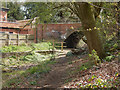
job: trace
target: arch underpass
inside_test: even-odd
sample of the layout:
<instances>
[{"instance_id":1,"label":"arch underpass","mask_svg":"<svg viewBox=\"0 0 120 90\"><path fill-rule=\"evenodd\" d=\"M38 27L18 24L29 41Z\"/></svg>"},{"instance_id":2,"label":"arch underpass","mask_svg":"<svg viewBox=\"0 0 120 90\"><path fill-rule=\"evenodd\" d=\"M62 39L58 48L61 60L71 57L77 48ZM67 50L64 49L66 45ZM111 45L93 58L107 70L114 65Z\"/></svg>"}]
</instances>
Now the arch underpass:
<instances>
[{"instance_id":1,"label":"arch underpass","mask_svg":"<svg viewBox=\"0 0 120 90\"><path fill-rule=\"evenodd\" d=\"M76 47L79 42L84 36L83 32L79 31L72 31L74 32L70 32L67 36L66 34L66 39L63 41L65 42L64 45L68 47L66 48L76 48Z\"/></svg>"}]
</instances>

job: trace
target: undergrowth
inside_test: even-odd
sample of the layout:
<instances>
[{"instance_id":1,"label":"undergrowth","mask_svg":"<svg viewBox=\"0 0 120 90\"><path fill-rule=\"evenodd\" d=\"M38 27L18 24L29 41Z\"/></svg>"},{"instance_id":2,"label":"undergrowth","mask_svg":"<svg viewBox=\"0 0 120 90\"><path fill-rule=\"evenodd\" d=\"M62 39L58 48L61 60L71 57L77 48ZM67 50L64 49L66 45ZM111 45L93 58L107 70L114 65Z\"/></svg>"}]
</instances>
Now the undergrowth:
<instances>
[{"instance_id":1,"label":"undergrowth","mask_svg":"<svg viewBox=\"0 0 120 90\"><path fill-rule=\"evenodd\" d=\"M49 65L52 64L56 63L56 61L51 61L51 58L53 58L53 55L51 54L43 55L39 53L34 52L37 50L50 50L52 47L49 42L43 42L41 43L33 44L29 45L25 45L25 44L18 46L12 46L14 45L6 46L2 47L0 50L2 53L11 52L21 52L34 50L32 52L26 55L17 57L18 56L12 55L14 56L7 57L2 59L2 63L6 66L2 66L2 70L4 71L3 75L3 79L6 81L3 83L3 87L8 87L17 86L18 88L19 84L19 83L23 82L20 78L24 77L25 79L25 77L29 78L33 75L35 74L39 74L48 73L51 69ZM26 67L29 69L20 70L19 66L20 67L23 67L21 66ZM30 81L30 84L33 85L36 83L34 81ZM34 66L31 66L32 65Z\"/></svg>"},{"instance_id":2,"label":"undergrowth","mask_svg":"<svg viewBox=\"0 0 120 90\"><path fill-rule=\"evenodd\" d=\"M36 51L37 50L50 50L48 49L52 48L51 43L49 42L43 42L39 43L36 43L38 44L33 43L29 45L23 44L18 46L16 45L2 46L4 47L0 48L0 52L4 53L9 52L18 52L31 51L34 47Z\"/></svg>"},{"instance_id":3,"label":"undergrowth","mask_svg":"<svg viewBox=\"0 0 120 90\"><path fill-rule=\"evenodd\" d=\"M48 73L51 69L49 65L52 64L56 63L56 61L52 61L46 60L48 61L41 62L39 65L31 67L29 69L22 71L15 71L14 73L14 71L10 73L5 73L3 74L3 78L10 76L17 75L15 77L8 80L4 83L3 82L3 87L14 87L14 86L18 87L20 82L21 83L25 80L23 80L19 79L24 77L24 79L26 78L30 78L34 76L34 75L38 75L46 73ZM29 81L31 85L37 84L36 83L36 82L32 80Z\"/></svg>"}]
</instances>

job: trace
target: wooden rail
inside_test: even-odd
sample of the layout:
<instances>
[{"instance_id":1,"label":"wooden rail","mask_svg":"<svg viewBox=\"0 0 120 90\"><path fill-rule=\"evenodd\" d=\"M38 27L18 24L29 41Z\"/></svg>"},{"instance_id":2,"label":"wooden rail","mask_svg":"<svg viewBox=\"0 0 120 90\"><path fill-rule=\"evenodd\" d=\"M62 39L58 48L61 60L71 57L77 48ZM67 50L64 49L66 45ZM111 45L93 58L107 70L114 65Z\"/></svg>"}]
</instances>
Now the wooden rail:
<instances>
[{"instance_id":1,"label":"wooden rail","mask_svg":"<svg viewBox=\"0 0 120 90\"><path fill-rule=\"evenodd\" d=\"M0 33L0 41L2 41L2 46L7 45L7 46L10 45L19 45L24 43L29 44L30 43L34 43L34 36L33 35L25 34L6 34Z\"/></svg>"},{"instance_id":2,"label":"wooden rail","mask_svg":"<svg viewBox=\"0 0 120 90\"><path fill-rule=\"evenodd\" d=\"M61 47L61 51L63 51L63 48L68 46L64 46L64 43L66 42L54 42L56 43L60 44L59 43L62 45L58 46L53 46L56 47Z\"/></svg>"},{"instance_id":3,"label":"wooden rail","mask_svg":"<svg viewBox=\"0 0 120 90\"><path fill-rule=\"evenodd\" d=\"M68 46L64 46L64 43L66 42L61 42L63 41L59 42L52 40L43 40L46 42L51 42L53 47L53 48L60 47L62 52L63 50L63 48ZM55 44L60 44L60 46L59 46Z\"/></svg>"}]
</instances>

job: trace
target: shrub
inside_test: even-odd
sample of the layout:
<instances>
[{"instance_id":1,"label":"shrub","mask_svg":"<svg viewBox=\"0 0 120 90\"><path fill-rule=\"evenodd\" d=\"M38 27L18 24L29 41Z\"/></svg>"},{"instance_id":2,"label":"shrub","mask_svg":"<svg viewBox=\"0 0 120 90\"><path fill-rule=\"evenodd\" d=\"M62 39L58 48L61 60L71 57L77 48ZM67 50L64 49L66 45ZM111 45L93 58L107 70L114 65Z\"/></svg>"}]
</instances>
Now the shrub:
<instances>
[{"instance_id":1,"label":"shrub","mask_svg":"<svg viewBox=\"0 0 120 90\"><path fill-rule=\"evenodd\" d=\"M114 60L115 56L114 55L110 55L110 56L105 57L105 61L112 61L113 58Z\"/></svg>"},{"instance_id":2,"label":"shrub","mask_svg":"<svg viewBox=\"0 0 120 90\"><path fill-rule=\"evenodd\" d=\"M99 65L97 64L102 62L101 61L98 55L97 56L97 52L93 49L91 54L89 54L90 61L91 60L96 64L94 65Z\"/></svg>"},{"instance_id":3,"label":"shrub","mask_svg":"<svg viewBox=\"0 0 120 90\"><path fill-rule=\"evenodd\" d=\"M65 55L68 56L73 56L72 52L69 52Z\"/></svg>"}]
</instances>

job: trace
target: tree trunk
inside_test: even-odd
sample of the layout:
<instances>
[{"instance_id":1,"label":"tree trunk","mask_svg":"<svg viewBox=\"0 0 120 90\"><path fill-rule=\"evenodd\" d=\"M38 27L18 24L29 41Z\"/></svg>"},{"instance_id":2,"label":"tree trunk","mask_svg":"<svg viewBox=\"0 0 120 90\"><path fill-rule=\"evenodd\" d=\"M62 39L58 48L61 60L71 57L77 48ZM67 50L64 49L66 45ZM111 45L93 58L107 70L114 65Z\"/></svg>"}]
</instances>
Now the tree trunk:
<instances>
[{"instance_id":1,"label":"tree trunk","mask_svg":"<svg viewBox=\"0 0 120 90\"><path fill-rule=\"evenodd\" d=\"M89 49L89 53L91 53L93 49L96 50L97 53L100 58L103 58L105 55L101 39L100 40L99 31L96 29L93 28L96 26L95 17L90 5L87 3L74 3L75 6L78 13L78 17L80 18L82 25L84 29L85 30L86 30L84 33L85 37L86 35L87 40L87 44ZM90 31L87 31L88 28Z\"/></svg>"}]
</instances>

